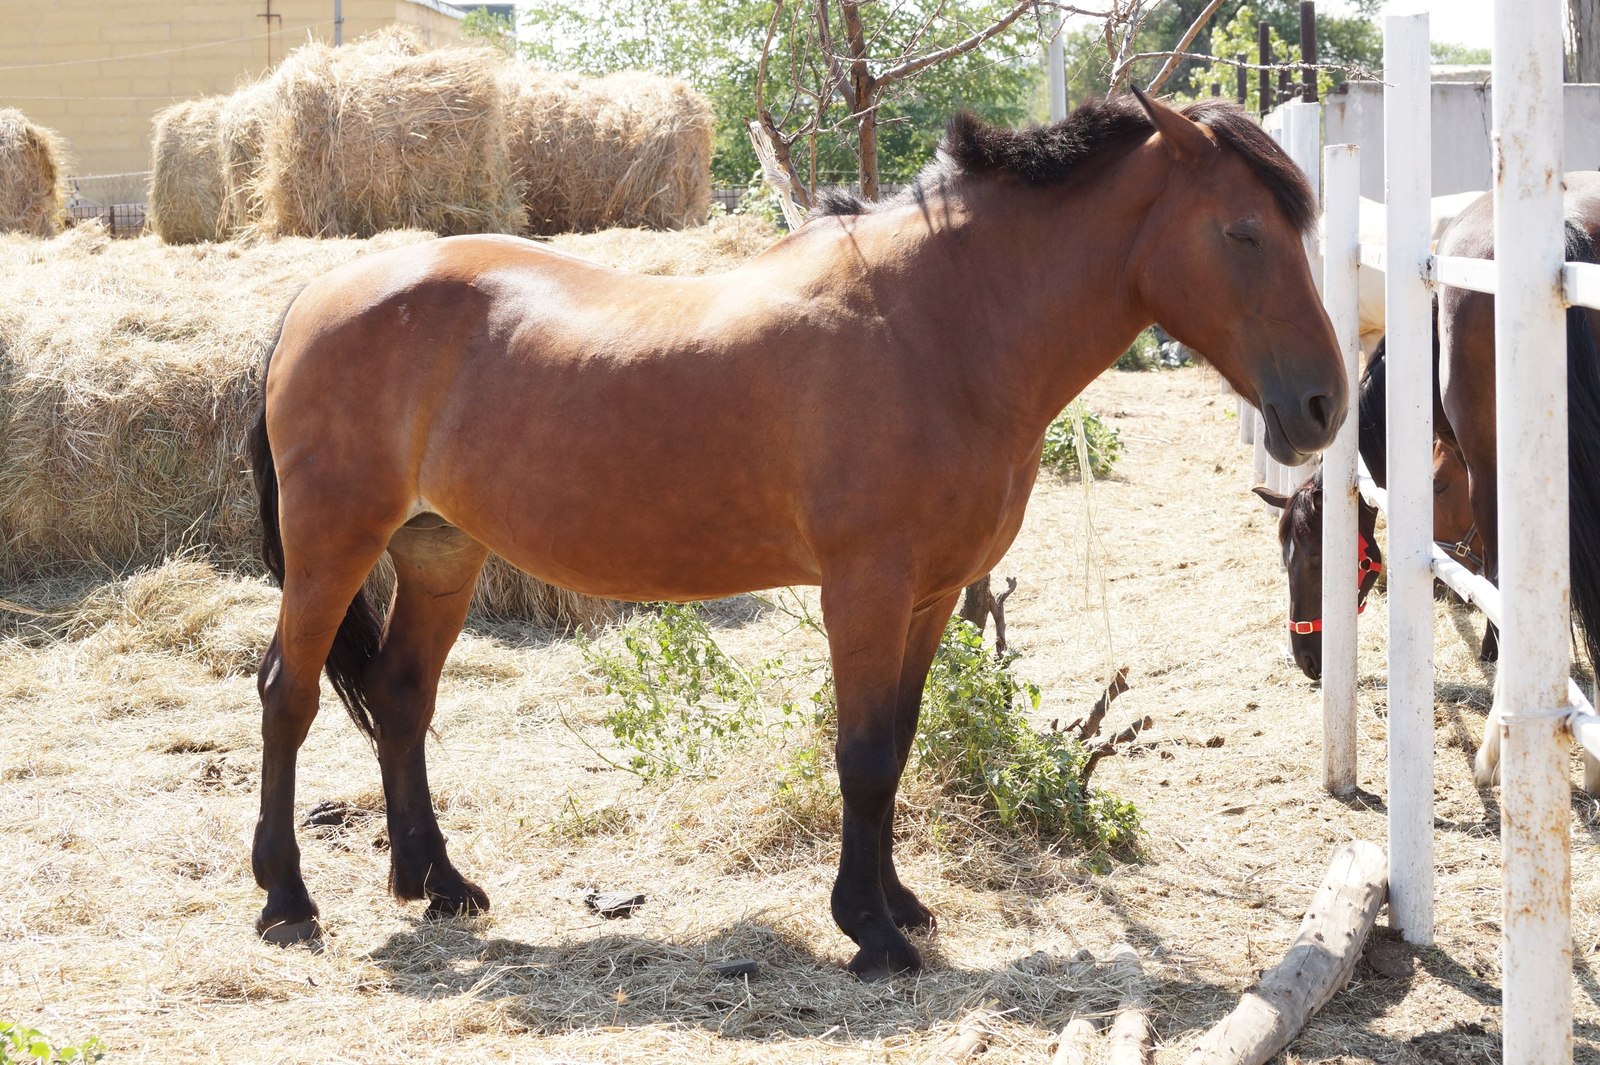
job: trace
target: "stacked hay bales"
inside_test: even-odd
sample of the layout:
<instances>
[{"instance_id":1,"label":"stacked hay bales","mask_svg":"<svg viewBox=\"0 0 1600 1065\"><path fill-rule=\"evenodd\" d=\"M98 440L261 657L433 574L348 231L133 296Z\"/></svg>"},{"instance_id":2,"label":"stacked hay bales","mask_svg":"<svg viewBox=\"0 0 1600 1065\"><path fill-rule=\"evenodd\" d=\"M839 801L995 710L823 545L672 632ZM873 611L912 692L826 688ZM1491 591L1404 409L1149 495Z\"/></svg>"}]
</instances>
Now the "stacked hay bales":
<instances>
[{"instance_id":1,"label":"stacked hay bales","mask_svg":"<svg viewBox=\"0 0 1600 1065\"><path fill-rule=\"evenodd\" d=\"M86 563L118 569L152 562L193 547L253 570L259 541L257 502L242 443L258 398L259 360L289 299L305 281L363 254L432 238L429 234L398 230L371 240L286 240L162 247L153 237L112 242L101 226L87 224L47 244L25 237L0 238L0 507L0 586ZM562 238L556 246L618 265L690 274L729 269L776 239L775 232L750 218L726 218L683 234L624 233ZM613 606L543 584L492 558L479 584L474 609L483 617L521 619L560 628L592 624L610 617Z\"/></svg>"},{"instance_id":2,"label":"stacked hay bales","mask_svg":"<svg viewBox=\"0 0 1600 1065\"><path fill-rule=\"evenodd\" d=\"M177 103L154 115L148 225L166 243L185 244L219 239L224 194L219 119L228 98L216 95Z\"/></svg>"},{"instance_id":3,"label":"stacked hay bales","mask_svg":"<svg viewBox=\"0 0 1600 1065\"><path fill-rule=\"evenodd\" d=\"M274 88L270 82L259 82L239 89L225 99L217 118L218 159L221 170L221 203L218 231L223 239L241 235L262 217L262 208L259 185L267 126L276 103Z\"/></svg>"},{"instance_id":4,"label":"stacked hay bales","mask_svg":"<svg viewBox=\"0 0 1600 1065\"><path fill-rule=\"evenodd\" d=\"M614 227L684 228L704 224L709 210L713 114L707 101L679 81L631 71L595 80L569 74L550 74L508 63L503 75L510 151L532 232L546 234L589 231Z\"/></svg>"},{"instance_id":5,"label":"stacked hay bales","mask_svg":"<svg viewBox=\"0 0 1600 1065\"><path fill-rule=\"evenodd\" d=\"M421 228L442 234L522 231L525 217L507 159L502 101L497 76L501 56L489 50L450 49L412 54L399 36L389 35L367 44L335 49L312 43L290 54L272 80L276 103L266 127L259 183L263 230L274 236L369 236L389 228Z\"/></svg>"},{"instance_id":6,"label":"stacked hay bales","mask_svg":"<svg viewBox=\"0 0 1600 1065\"><path fill-rule=\"evenodd\" d=\"M52 131L29 121L20 110L0 108L0 230L47 237L59 232L65 217L66 190L62 147L59 137Z\"/></svg>"}]
</instances>

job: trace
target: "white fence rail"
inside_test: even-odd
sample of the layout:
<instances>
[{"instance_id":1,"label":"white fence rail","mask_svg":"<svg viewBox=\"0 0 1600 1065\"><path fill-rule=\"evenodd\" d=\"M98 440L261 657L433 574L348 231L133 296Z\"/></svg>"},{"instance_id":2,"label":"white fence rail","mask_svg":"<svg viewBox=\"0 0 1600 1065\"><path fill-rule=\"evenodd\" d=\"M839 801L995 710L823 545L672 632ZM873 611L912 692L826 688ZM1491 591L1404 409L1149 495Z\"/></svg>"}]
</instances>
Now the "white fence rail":
<instances>
[{"instance_id":1,"label":"white fence rail","mask_svg":"<svg viewBox=\"0 0 1600 1065\"><path fill-rule=\"evenodd\" d=\"M1504 1060L1517 1065L1572 1060L1570 888L1569 737L1600 755L1600 718L1570 679L1566 387L1565 346L1565 306L1600 307L1600 265L1563 264L1561 130L1562 0L1496 0L1493 89L1495 261L1429 256L1429 35L1426 15L1385 19L1385 154L1388 245L1352 248L1357 172L1350 145L1326 148L1327 240L1325 300L1347 354L1346 322L1354 310L1354 264L1386 272L1389 422L1387 494L1360 476L1359 489L1389 516L1389 783L1391 919L1413 943L1432 941L1433 672L1431 580L1437 575L1501 626L1502 831L1505 885L1502 927ZM1496 377L1499 461L1499 588L1465 570L1432 545L1431 443L1432 347L1429 288L1438 284L1496 294ZM1327 456L1324 596L1325 751L1341 750L1354 715L1354 582L1355 534L1342 505L1354 476L1342 436ZM1348 765L1325 756L1326 783L1334 789L1354 784L1353 749Z\"/></svg>"}]
</instances>

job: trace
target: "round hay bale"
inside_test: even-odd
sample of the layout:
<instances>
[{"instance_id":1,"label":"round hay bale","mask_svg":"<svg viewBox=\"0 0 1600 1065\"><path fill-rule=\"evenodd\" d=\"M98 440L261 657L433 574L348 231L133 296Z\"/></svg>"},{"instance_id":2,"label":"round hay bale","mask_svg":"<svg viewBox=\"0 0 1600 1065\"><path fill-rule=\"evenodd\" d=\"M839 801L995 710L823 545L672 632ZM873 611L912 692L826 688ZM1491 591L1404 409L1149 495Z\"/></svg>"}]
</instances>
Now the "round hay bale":
<instances>
[{"instance_id":1,"label":"round hay bale","mask_svg":"<svg viewBox=\"0 0 1600 1065\"><path fill-rule=\"evenodd\" d=\"M41 237L53 236L61 229L65 216L64 155L60 139L52 130L33 124L20 110L0 108L0 231L23 233Z\"/></svg>"},{"instance_id":2,"label":"round hay bale","mask_svg":"<svg viewBox=\"0 0 1600 1065\"><path fill-rule=\"evenodd\" d=\"M218 121L227 97L215 96L181 102L160 111L154 116L148 224L161 240L172 245L219 240L223 200L223 175Z\"/></svg>"},{"instance_id":3,"label":"round hay bale","mask_svg":"<svg viewBox=\"0 0 1600 1065\"><path fill-rule=\"evenodd\" d=\"M221 199L219 231L223 238L239 235L261 219L262 211L259 185L266 130L276 102L275 89L269 80L243 87L227 97L218 115L219 162L221 169Z\"/></svg>"},{"instance_id":4,"label":"round hay bale","mask_svg":"<svg viewBox=\"0 0 1600 1065\"><path fill-rule=\"evenodd\" d=\"M508 64L504 71L509 149L532 232L546 234L589 231L613 227L676 229L704 224L709 212L713 114L707 101L680 81L632 71L593 79Z\"/></svg>"},{"instance_id":5,"label":"round hay bale","mask_svg":"<svg viewBox=\"0 0 1600 1065\"><path fill-rule=\"evenodd\" d=\"M501 56L489 50L445 49L408 55L400 34L335 50L316 43L295 50L272 79L277 102L266 128L259 189L263 208L262 229L274 236L367 236L389 228L420 228L443 234L522 231L524 214L506 154L503 111L497 76Z\"/></svg>"}]
</instances>

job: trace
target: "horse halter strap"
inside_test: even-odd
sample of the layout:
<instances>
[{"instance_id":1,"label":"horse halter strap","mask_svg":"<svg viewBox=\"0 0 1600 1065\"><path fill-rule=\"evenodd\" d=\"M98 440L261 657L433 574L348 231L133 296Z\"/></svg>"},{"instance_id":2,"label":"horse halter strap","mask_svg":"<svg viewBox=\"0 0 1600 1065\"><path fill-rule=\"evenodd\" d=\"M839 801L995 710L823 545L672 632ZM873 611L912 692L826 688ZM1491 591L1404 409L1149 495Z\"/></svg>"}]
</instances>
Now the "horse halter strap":
<instances>
[{"instance_id":1,"label":"horse halter strap","mask_svg":"<svg viewBox=\"0 0 1600 1065\"><path fill-rule=\"evenodd\" d=\"M1358 533L1358 615L1365 612L1365 593L1368 576L1381 572L1384 564L1371 556L1369 543L1363 534ZM1323 630L1323 620L1320 616L1310 621L1289 621L1290 632L1295 635L1309 635Z\"/></svg>"}]
</instances>

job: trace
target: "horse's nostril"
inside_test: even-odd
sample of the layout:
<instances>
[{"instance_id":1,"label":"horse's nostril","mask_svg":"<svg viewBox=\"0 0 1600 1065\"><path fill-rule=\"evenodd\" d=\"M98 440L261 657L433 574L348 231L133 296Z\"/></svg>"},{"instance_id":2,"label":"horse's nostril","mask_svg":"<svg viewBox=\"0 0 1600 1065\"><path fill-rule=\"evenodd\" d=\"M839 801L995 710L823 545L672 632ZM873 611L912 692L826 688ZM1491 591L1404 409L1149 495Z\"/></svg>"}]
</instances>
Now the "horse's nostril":
<instances>
[{"instance_id":1,"label":"horse's nostril","mask_svg":"<svg viewBox=\"0 0 1600 1065\"><path fill-rule=\"evenodd\" d=\"M1305 410L1309 420L1319 431L1325 432L1332 429L1335 415L1335 405L1331 396L1321 393L1315 393L1308 396L1305 402Z\"/></svg>"}]
</instances>

